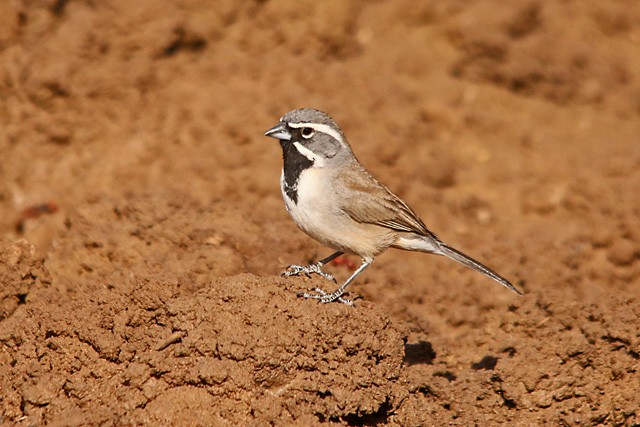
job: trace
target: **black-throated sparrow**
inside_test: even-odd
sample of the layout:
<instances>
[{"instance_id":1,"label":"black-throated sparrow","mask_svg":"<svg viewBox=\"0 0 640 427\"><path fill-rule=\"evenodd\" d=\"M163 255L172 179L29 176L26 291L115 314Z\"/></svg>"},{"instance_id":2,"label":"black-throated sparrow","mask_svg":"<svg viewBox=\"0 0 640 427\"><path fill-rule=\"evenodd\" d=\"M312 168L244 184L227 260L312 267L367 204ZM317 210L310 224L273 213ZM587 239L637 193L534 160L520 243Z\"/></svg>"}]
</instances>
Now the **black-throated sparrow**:
<instances>
[{"instance_id":1,"label":"black-throated sparrow","mask_svg":"<svg viewBox=\"0 0 640 427\"><path fill-rule=\"evenodd\" d=\"M317 288L311 293L302 293L298 296L314 298L326 303L336 300L351 305L351 301L343 297L346 287L364 270L370 265L374 258L389 247L431 253L448 257L493 279L514 292L521 294L510 282L481 263L440 241L424 224L411 208L379 182L358 162L338 125L330 116L319 110L305 108L287 112L278 123L264 134L279 140L283 151L284 164L281 179L281 189L287 210L299 228L318 241L336 250L332 255L311 265L305 266L292 265L282 274L286 276L316 273L335 282L334 278L321 270L322 266L345 253L356 254L362 258L362 264L336 291L329 293Z\"/></svg>"}]
</instances>

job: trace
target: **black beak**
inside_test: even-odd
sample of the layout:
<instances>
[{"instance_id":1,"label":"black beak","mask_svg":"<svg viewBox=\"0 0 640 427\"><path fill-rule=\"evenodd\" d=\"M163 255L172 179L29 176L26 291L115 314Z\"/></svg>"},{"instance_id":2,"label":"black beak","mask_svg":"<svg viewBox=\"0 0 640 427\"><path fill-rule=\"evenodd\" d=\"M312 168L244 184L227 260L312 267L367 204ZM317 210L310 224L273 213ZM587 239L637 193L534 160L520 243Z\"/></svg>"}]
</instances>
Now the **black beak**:
<instances>
[{"instance_id":1,"label":"black beak","mask_svg":"<svg viewBox=\"0 0 640 427\"><path fill-rule=\"evenodd\" d=\"M291 140L291 134L288 130L286 124L281 122L276 125L270 129L265 132L265 136L275 138L281 140Z\"/></svg>"}]
</instances>

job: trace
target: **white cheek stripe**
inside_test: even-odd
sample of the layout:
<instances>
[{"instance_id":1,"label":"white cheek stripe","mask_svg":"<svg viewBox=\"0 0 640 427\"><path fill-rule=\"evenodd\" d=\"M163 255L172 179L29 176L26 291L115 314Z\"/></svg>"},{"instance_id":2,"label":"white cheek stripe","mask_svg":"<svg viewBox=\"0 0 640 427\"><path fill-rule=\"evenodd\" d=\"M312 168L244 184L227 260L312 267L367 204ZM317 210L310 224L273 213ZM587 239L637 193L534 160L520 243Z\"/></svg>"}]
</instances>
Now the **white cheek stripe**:
<instances>
[{"instance_id":1,"label":"white cheek stripe","mask_svg":"<svg viewBox=\"0 0 640 427\"><path fill-rule=\"evenodd\" d=\"M314 167L323 167L325 163L323 157L317 155L312 151L302 145L298 142L294 142L293 144L298 151L304 156L310 160L314 162Z\"/></svg>"},{"instance_id":2,"label":"white cheek stripe","mask_svg":"<svg viewBox=\"0 0 640 427\"><path fill-rule=\"evenodd\" d=\"M323 133L331 136L342 144L344 142L342 137L338 131L328 125L315 123L288 123L288 126L292 128L301 128L308 127L314 129L315 131Z\"/></svg>"}]
</instances>

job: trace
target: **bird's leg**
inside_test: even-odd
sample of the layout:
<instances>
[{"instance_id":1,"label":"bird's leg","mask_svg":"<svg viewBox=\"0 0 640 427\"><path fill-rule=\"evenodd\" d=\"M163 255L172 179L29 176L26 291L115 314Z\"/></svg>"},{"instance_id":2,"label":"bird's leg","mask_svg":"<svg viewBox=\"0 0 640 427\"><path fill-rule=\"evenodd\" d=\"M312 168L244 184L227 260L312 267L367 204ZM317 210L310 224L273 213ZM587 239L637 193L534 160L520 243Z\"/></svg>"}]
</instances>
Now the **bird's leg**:
<instances>
[{"instance_id":1,"label":"bird's leg","mask_svg":"<svg viewBox=\"0 0 640 427\"><path fill-rule=\"evenodd\" d=\"M317 299L324 303L328 303L336 300L348 305L353 305L353 301L342 297L344 295L346 287L361 273L371 264L372 260L364 260L361 265L336 291L329 293L318 288L313 289L315 293L308 293L306 292L297 294L301 297Z\"/></svg>"},{"instance_id":2,"label":"bird's leg","mask_svg":"<svg viewBox=\"0 0 640 427\"><path fill-rule=\"evenodd\" d=\"M282 274L282 276L286 277L299 275L304 273L308 278L313 273L317 274L336 283L336 279L331 275L322 271L321 268L328 263L334 259L344 254L342 251L338 251L314 264L306 265L308 266L292 265L288 266L286 270Z\"/></svg>"}]
</instances>

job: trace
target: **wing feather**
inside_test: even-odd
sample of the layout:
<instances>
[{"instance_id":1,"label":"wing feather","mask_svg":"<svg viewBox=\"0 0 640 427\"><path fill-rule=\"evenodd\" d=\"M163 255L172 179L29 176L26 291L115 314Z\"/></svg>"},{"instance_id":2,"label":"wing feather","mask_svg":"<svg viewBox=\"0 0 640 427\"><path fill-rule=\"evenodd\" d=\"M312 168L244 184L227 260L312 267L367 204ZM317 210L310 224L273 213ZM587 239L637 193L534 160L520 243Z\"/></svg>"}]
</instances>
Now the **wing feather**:
<instances>
[{"instance_id":1,"label":"wing feather","mask_svg":"<svg viewBox=\"0 0 640 427\"><path fill-rule=\"evenodd\" d=\"M434 234L428 230L426 226L411 208L377 180L357 162L353 166L342 169L336 181L340 183L341 189L344 194L339 199L344 201L340 208L354 220L361 223L373 224L401 232L407 232L435 238Z\"/></svg>"}]
</instances>

